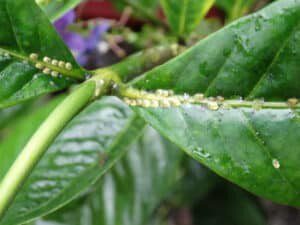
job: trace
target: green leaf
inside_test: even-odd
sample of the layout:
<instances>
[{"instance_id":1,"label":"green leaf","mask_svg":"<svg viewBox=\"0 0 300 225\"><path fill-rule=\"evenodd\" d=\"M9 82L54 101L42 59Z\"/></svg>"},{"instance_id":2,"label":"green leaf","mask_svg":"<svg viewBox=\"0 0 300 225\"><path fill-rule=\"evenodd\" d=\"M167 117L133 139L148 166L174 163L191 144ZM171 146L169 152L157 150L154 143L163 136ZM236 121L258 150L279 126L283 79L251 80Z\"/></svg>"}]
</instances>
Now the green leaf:
<instances>
[{"instance_id":1,"label":"green leaf","mask_svg":"<svg viewBox=\"0 0 300 225\"><path fill-rule=\"evenodd\" d=\"M236 19L244 15L249 12L250 8L254 5L253 4L257 2L257 0L216 0L216 4L223 9L224 9L227 15L228 20L231 21Z\"/></svg>"},{"instance_id":2,"label":"green leaf","mask_svg":"<svg viewBox=\"0 0 300 225\"><path fill-rule=\"evenodd\" d=\"M64 14L64 13L73 8L83 0L36 0L37 3L37 5L38 3L48 16L51 21L54 21Z\"/></svg>"},{"instance_id":3,"label":"green leaf","mask_svg":"<svg viewBox=\"0 0 300 225\"><path fill-rule=\"evenodd\" d=\"M283 0L275 3L261 11L237 21L202 40L195 46L173 60L146 73L131 83L136 87L151 90L160 89L172 89L178 93L187 93L191 94L203 92L208 96L214 96L221 95L225 97L240 96L250 99L260 98L265 98L265 100L286 100L292 97L300 97L300 83L298 77L300 70L298 63L300 58L300 19L300 5L299 0L295 1L291 0Z\"/></svg>"},{"instance_id":4,"label":"green leaf","mask_svg":"<svg viewBox=\"0 0 300 225\"><path fill-rule=\"evenodd\" d=\"M175 0L161 0L161 3L169 22L169 24L174 33L175 33L179 36L186 36L195 29L200 22L214 3L214 0L185 0L181 1Z\"/></svg>"},{"instance_id":5,"label":"green leaf","mask_svg":"<svg viewBox=\"0 0 300 225\"><path fill-rule=\"evenodd\" d=\"M112 0L117 8L120 10L124 10L126 6L130 6L133 10L134 11L134 15L143 19L148 19L156 23L160 23L156 16L156 11L158 7L158 0Z\"/></svg>"},{"instance_id":6,"label":"green leaf","mask_svg":"<svg viewBox=\"0 0 300 225\"><path fill-rule=\"evenodd\" d=\"M136 109L142 117L165 136L184 150L190 155L210 168L220 175L250 191L264 197L280 203L296 206L300 206L300 175L299 171L300 145L300 104L287 103L287 98L300 97L299 68L300 54L300 0L287 0L278 1L259 12L235 22L205 39L196 46L175 59L145 74L140 78L136 79L132 84L143 89L154 90L159 88L172 89L178 93L184 93L193 94L202 92L208 97L224 96L226 100L217 102L209 98L200 100L198 105L184 105L167 109L159 108L142 108ZM232 95L245 97L247 101L231 99ZM257 98L264 98L266 102L252 100ZM187 101L195 99L186 95Z\"/></svg>"},{"instance_id":7,"label":"green leaf","mask_svg":"<svg viewBox=\"0 0 300 225\"><path fill-rule=\"evenodd\" d=\"M0 111L0 133L2 129L8 124L14 120L17 116L23 113L28 109L31 104L27 103L23 103L25 104L22 104L5 109L1 110Z\"/></svg>"},{"instance_id":8,"label":"green leaf","mask_svg":"<svg viewBox=\"0 0 300 225\"><path fill-rule=\"evenodd\" d=\"M0 223L2 225L11 225L22 224L49 213L61 207L70 201L92 184L104 173L125 153L132 141L136 139L144 126L144 122L138 118L132 111L118 100L114 98L107 98L103 100L94 102L73 120L56 140L39 163L27 181L4 218ZM33 119L40 120L42 118L32 117L24 122L23 130L15 130L15 133L0 146L1 159L0 160L0 171L6 171L7 167L7 161L12 162L17 153L25 143L35 129L32 129L31 123L39 124ZM30 130L25 130L26 121ZM9 148L9 154L6 154Z\"/></svg>"},{"instance_id":9,"label":"green leaf","mask_svg":"<svg viewBox=\"0 0 300 225\"><path fill-rule=\"evenodd\" d=\"M39 126L44 120L62 100L62 97L60 97L55 99L46 105L43 106L32 112L32 110L28 110L27 112L23 110L23 116L20 116L13 121L9 126L8 124L9 133L5 137L0 144L0 180L2 179L9 168L18 155L20 150L33 134ZM23 131L15 134L14 131ZM14 107L19 107L19 105Z\"/></svg>"},{"instance_id":10,"label":"green leaf","mask_svg":"<svg viewBox=\"0 0 300 225\"><path fill-rule=\"evenodd\" d=\"M0 26L4 28L1 32L0 37L0 108L4 108L43 94L63 89L67 87L77 79L82 80L85 73L78 65L75 61L72 55L52 26L47 17L36 4L33 0L20 0L16 1L4 0L0 0ZM62 66L63 62L68 62L68 68ZM61 61L61 67L56 65L57 61ZM47 68L46 70L36 68L35 66ZM51 77L49 70L55 71ZM58 73L60 76L54 78Z\"/></svg>"},{"instance_id":11,"label":"green leaf","mask_svg":"<svg viewBox=\"0 0 300 225\"><path fill-rule=\"evenodd\" d=\"M86 197L79 199L67 206L63 209L46 218L44 221L68 225L113 225L117 224L128 225L138 225L149 224L153 219L153 212L166 197L172 189L178 178L178 173L181 167L180 162L183 154L175 147L163 138L154 130L148 127L141 138L130 147L130 151L109 171L91 191Z\"/></svg>"}]
</instances>

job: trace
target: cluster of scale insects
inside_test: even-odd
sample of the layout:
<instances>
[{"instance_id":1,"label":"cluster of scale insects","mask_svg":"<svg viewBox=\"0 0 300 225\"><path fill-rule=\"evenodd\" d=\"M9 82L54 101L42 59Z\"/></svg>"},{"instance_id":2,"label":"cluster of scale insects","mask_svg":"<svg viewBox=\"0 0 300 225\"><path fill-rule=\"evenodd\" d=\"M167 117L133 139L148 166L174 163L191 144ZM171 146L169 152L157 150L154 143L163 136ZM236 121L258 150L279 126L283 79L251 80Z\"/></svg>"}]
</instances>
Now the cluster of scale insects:
<instances>
[{"instance_id":1,"label":"cluster of scale insects","mask_svg":"<svg viewBox=\"0 0 300 225\"><path fill-rule=\"evenodd\" d=\"M164 90L160 89L153 92L139 91L135 90L135 97L124 97L124 102L131 106L138 106L148 108L165 108L178 107L182 105L193 104L199 104L205 106L209 109L215 111L221 107L225 109L228 109L232 107L232 103L228 103L222 96L212 97L205 97L205 95L201 93L198 93L194 95L182 94L184 95L175 95L172 90ZM289 98L286 104L287 106L292 108L298 106L299 100L295 98ZM264 100L253 100L253 108L258 110L264 107ZM241 103L243 102L242 98L236 101Z\"/></svg>"},{"instance_id":2,"label":"cluster of scale insects","mask_svg":"<svg viewBox=\"0 0 300 225\"><path fill-rule=\"evenodd\" d=\"M147 108L156 108L160 107L163 108L178 107L182 105L189 104L203 104L207 106L211 110L219 110L220 104L224 101L223 97L219 96L215 98L211 97L209 98L205 98L204 94L199 93L192 96L187 94L181 95L175 95L172 90L164 90L160 89L153 93L142 91L138 91L139 98L134 99L126 97L124 99L125 103L131 106L139 106Z\"/></svg>"},{"instance_id":3,"label":"cluster of scale insects","mask_svg":"<svg viewBox=\"0 0 300 225\"><path fill-rule=\"evenodd\" d=\"M178 107L185 104L200 104L205 105L209 109L215 111L219 109L222 105L223 108L230 107L229 105L226 106L224 98L220 96L215 98L213 97L206 98L203 94L197 94L190 96L186 94L182 95L175 95L173 91L169 90L163 90L159 89L154 93L144 91L140 91L134 90L135 95L140 97L136 98L131 98L125 97L124 100L128 105L133 106L139 106L149 108L156 108L160 107L163 108ZM286 102L287 106L291 107L295 107L299 102L299 100L295 98L291 98ZM272 159L272 164L275 169L280 169L280 163L278 159ZM253 104L255 109L259 109L259 106L257 104Z\"/></svg>"},{"instance_id":4,"label":"cluster of scale insects","mask_svg":"<svg viewBox=\"0 0 300 225\"><path fill-rule=\"evenodd\" d=\"M51 59L50 57L46 57L48 56L43 57L42 61L39 61L39 55L35 53L31 53L29 56L30 60L34 61L36 63L35 66L38 69L42 70L43 73L46 74L50 75L54 77L58 77L59 76L59 72L55 70L50 68L50 67L55 68L55 67L58 68L65 70L71 71L73 67L71 63L55 59Z\"/></svg>"},{"instance_id":5,"label":"cluster of scale insects","mask_svg":"<svg viewBox=\"0 0 300 225\"><path fill-rule=\"evenodd\" d=\"M9 53L1 51L0 52L0 56L5 58L10 59L10 57L11 57Z\"/></svg>"},{"instance_id":6,"label":"cluster of scale insects","mask_svg":"<svg viewBox=\"0 0 300 225\"><path fill-rule=\"evenodd\" d=\"M60 76L60 74L59 70L64 70L71 71L73 68L72 64L69 62L61 61L63 60L51 59L52 58L46 56L42 58L41 62L39 59L39 55L36 53L32 53L29 55L29 59L34 63L35 63L35 67L40 70L45 74L50 75L54 77L56 77ZM11 57L10 53L3 51L0 50L0 57L4 57L8 59L12 58Z\"/></svg>"}]
</instances>

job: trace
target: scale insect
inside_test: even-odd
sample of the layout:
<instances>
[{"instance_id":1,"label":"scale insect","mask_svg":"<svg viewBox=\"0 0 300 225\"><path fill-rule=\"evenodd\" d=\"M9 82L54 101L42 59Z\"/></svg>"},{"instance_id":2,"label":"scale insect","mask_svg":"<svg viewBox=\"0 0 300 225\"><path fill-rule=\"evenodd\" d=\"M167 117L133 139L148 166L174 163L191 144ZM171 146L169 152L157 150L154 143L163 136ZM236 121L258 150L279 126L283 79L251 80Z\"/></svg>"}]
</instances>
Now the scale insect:
<instances>
[{"instance_id":1,"label":"scale insect","mask_svg":"<svg viewBox=\"0 0 300 225\"><path fill-rule=\"evenodd\" d=\"M289 99L285 102L267 102L263 100L259 99L251 101L243 100L242 98L236 99L226 100L223 96L211 97L205 97L205 95L201 93L197 93L193 95L185 94L181 95L177 95L171 90L166 90L160 89L153 92L149 92L142 90L136 90L130 88L122 94L120 94L128 105L149 108L164 108L179 107L183 105L194 104L203 106L212 111L216 111L220 109L241 108L245 107L254 109L256 111L267 108L291 108L300 107L299 101L297 98L293 98Z\"/></svg>"},{"instance_id":2,"label":"scale insect","mask_svg":"<svg viewBox=\"0 0 300 225\"><path fill-rule=\"evenodd\" d=\"M62 60L55 59L49 58L51 57L45 56L41 59L43 60L39 60L39 55L36 53L32 53L29 55L29 59L35 63L35 67L40 70L45 74L50 75L53 77L58 77L62 68L64 70L70 71L73 69L73 65L69 62L62 61Z\"/></svg>"}]
</instances>

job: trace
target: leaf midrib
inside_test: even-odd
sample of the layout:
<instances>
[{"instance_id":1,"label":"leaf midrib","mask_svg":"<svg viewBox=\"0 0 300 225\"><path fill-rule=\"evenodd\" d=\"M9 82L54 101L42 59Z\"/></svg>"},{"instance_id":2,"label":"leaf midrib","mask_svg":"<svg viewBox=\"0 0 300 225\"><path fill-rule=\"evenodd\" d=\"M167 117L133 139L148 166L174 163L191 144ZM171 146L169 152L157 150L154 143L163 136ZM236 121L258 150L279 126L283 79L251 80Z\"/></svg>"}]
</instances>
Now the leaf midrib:
<instances>
[{"instance_id":1,"label":"leaf midrib","mask_svg":"<svg viewBox=\"0 0 300 225\"><path fill-rule=\"evenodd\" d=\"M190 0L184 0L183 7L182 11L180 15L179 26L179 35L182 35L183 34L186 22L186 13L188 6Z\"/></svg>"},{"instance_id":2,"label":"leaf midrib","mask_svg":"<svg viewBox=\"0 0 300 225\"><path fill-rule=\"evenodd\" d=\"M32 60L28 57L21 54L19 54L13 51L6 49L2 47L0 47L0 51L7 53L12 56L20 60L21 61L26 61L31 63L33 67L36 63L38 63L52 70L56 71L65 76L68 77L74 78L78 80L83 80L83 78L73 71L68 71L63 69L59 67L54 66L49 64L47 64L42 61L38 60L39 61L34 61Z\"/></svg>"},{"instance_id":3,"label":"leaf midrib","mask_svg":"<svg viewBox=\"0 0 300 225\"><path fill-rule=\"evenodd\" d=\"M56 66L50 65L52 64L47 64L42 61L38 60L36 62L31 60L28 56L25 56L23 55L2 47L0 47L0 50L4 52L21 60L25 60L34 64L39 63L43 65L43 66L55 71L56 71L65 76L68 77L74 78L79 80L83 80L83 78L82 76L77 74L74 70L70 70L70 71ZM19 41L17 33L15 29L15 25L12 19L11 14L9 8L8 1L11 1L9 0L5 0L5 12L7 15L11 30L12 34L13 34L14 40L17 46L19 51L25 54L26 53L23 48L21 42ZM38 31L40 31L39 28Z\"/></svg>"}]
</instances>

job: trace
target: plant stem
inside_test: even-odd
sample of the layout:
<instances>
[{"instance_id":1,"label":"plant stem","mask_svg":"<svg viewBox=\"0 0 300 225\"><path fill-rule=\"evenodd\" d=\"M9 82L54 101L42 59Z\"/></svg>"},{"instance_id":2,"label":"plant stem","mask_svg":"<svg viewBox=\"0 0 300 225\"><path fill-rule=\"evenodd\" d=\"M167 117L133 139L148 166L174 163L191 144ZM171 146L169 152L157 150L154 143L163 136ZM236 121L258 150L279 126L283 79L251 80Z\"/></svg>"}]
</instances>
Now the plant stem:
<instances>
[{"instance_id":1,"label":"plant stem","mask_svg":"<svg viewBox=\"0 0 300 225\"><path fill-rule=\"evenodd\" d=\"M184 50L183 46L182 48L176 44L172 44L170 45L164 45L148 49L132 55L127 58L121 62L106 68L100 69L93 71L93 75L105 74L118 83L117 79L121 79L123 82L127 82L132 79L146 71L155 67L163 63L182 52Z\"/></svg>"},{"instance_id":2,"label":"plant stem","mask_svg":"<svg viewBox=\"0 0 300 225\"><path fill-rule=\"evenodd\" d=\"M87 81L80 86L61 103L50 115L39 128L24 148L7 173L0 184L0 220L4 215L4 214L28 176L32 170L39 161L50 145L55 139L60 132L71 119L81 111L94 97L96 86L96 81L92 80L93 81Z\"/></svg>"}]
</instances>

